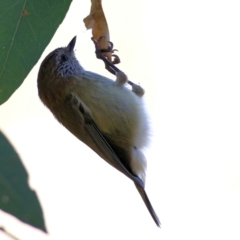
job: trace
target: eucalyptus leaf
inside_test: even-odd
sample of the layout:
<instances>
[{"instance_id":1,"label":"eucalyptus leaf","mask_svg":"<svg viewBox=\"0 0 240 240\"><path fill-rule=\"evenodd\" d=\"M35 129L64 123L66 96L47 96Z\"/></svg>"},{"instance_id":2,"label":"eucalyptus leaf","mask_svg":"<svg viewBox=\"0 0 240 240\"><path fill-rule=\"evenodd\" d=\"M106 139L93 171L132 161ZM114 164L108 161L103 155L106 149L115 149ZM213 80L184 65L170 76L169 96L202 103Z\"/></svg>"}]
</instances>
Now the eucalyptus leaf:
<instances>
[{"instance_id":1,"label":"eucalyptus leaf","mask_svg":"<svg viewBox=\"0 0 240 240\"><path fill-rule=\"evenodd\" d=\"M0 131L0 209L14 216L20 220L32 226L42 230L42 231L47 232L46 229L42 210L39 201L35 192L29 187L28 182L28 174L21 161L19 156L5 136Z\"/></svg>"},{"instance_id":2,"label":"eucalyptus leaf","mask_svg":"<svg viewBox=\"0 0 240 240\"><path fill-rule=\"evenodd\" d=\"M0 104L4 103L22 83L30 71L36 63L64 18L70 6L71 0L0 0Z\"/></svg>"}]
</instances>

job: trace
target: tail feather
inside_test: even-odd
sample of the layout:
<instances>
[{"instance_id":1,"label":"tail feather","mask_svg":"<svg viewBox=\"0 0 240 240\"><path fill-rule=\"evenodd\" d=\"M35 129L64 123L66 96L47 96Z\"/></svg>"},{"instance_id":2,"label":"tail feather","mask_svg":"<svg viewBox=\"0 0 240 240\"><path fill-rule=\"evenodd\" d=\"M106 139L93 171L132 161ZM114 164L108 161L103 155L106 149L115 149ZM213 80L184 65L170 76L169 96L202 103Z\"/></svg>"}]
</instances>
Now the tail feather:
<instances>
[{"instance_id":1,"label":"tail feather","mask_svg":"<svg viewBox=\"0 0 240 240\"><path fill-rule=\"evenodd\" d=\"M151 203L144 188L138 184L135 183L135 185L143 200L147 208L153 219L158 227L161 227L161 224L159 219L151 204Z\"/></svg>"}]
</instances>

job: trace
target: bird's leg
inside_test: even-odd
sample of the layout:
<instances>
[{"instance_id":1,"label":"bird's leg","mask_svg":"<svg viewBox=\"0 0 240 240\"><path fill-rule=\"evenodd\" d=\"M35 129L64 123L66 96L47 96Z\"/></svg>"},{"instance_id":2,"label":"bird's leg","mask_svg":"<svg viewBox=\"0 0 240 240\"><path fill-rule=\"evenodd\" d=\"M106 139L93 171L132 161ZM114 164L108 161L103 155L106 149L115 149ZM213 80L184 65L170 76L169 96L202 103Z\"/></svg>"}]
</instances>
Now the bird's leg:
<instances>
[{"instance_id":1,"label":"bird's leg","mask_svg":"<svg viewBox=\"0 0 240 240\"><path fill-rule=\"evenodd\" d=\"M103 54L102 52L106 52L106 50L104 49L99 49L98 42L100 40L96 40L92 37L91 39L93 42L95 46L95 51L97 58L103 60L105 64L105 68L110 72L115 75L117 75L116 84L118 85L122 85L127 82L128 84L132 86L132 90L136 95L140 96L140 97L144 95L145 92L144 91L141 87L141 86L135 84L129 80L128 80L126 75L115 66L113 62L114 62L115 60L112 62L107 59ZM107 49L111 48L112 49L113 47L113 43L110 42L110 47ZM118 56L116 55L119 60L120 60ZM115 51L113 50L110 51ZM113 54L112 56L114 56Z\"/></svg>"},{"instance_id":2,"label":"bird's leg","mask_svg":"<svg viewBox=\"0 0 240 240\"><path fill-rule=\"evenodd\" d=\"M114 52L119 50L114 49L112 51L113 43L112 42L108 42L111 44L109 48L107 49L100 49L101 53L108 52L114 53ZM114 57L113 61L109 61L112 62L113 65L118 64L120 63L120 59L118 55L114 54L111 54L112 57ZM107 50L110 49L110 51ZM106 63L105 64L106 66Z\"/></svg>"},{"instance_id":3,"label":"bird's leg","mask_svg":"<svg viewBox=\"0 0 240 240\"><path fill-rule=\"evenodd\" d=\"M105 64L105 68L111 73L115 75L116 75L116 73L120 71L117 67L116 67L113 65L120 62L120 58L117 55L113 54L114 58L113 62L109 61L103 54L105 52L113 52L116 50L113 50L113 43L109 41L110 45L107 49L99 49L98 41L99 43L99 40L103 37L101 37L97 40L96 41L93 37L91 38L95 46L95 50L96 56L97 58L103 60Z\"/></svg>"},{"instance_id":4,"label":"bird's leg","mask_svg":"<svg viewBox=\"0 0 240 240\"><path fill-rule=\"evenodd\" d=\"M112 62L114 64L118 64L120 63L120 59L116 54L112 54L116 51L118 51L117 49L113 49L114 44L112 42L108 41L109 45L107 49L99 49L99 45L98 44L101 39L105 38L106 37L102 36L97 40L96 41L97 47L101 52L102 53L106 52L110 52L112 57L114 57L113 61L109 61ZM96 45L95 46L96 48Z\"/></svg>"}]
</instances>

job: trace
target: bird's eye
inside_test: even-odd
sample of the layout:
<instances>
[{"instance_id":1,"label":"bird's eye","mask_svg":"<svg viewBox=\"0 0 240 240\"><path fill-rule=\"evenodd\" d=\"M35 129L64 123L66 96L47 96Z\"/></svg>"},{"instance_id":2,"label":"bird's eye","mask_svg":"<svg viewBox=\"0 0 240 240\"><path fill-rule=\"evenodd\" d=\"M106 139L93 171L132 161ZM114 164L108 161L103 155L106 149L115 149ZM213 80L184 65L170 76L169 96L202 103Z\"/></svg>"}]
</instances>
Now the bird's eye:
<instances>
[{"instance_id":1,"label":"bird's eye","mask_svg":"<svg viewBox=\"0 0 240 240\"><path fill-rule=\"evenodd\" d=\"M61 57L61 61L64 62L68 60L68 56L66 54L62 54Z\"/></svg>"}]
</instances>

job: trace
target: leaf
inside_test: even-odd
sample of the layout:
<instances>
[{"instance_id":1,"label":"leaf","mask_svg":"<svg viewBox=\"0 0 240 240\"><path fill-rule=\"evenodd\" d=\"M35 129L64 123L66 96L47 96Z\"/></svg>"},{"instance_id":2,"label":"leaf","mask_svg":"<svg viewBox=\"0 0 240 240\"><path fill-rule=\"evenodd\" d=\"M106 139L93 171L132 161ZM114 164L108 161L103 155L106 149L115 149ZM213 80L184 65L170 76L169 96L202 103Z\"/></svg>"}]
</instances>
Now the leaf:
<instances>
[{"instance_id":1,"label":"leaf","mask_svg":"<svg viewBox=\"0 0 240 240\"><path fill-rule=\"evenodd\" d=\"M18 155L14 149L4 135L0 131L0 209L6 212L11 214L20 220L32 226L47 232L45 225L43 214L40 204L35 191L31 190L28 184L28 175Z\"/></svg>"},{"instance_id":2,"label":"leaf","mask_svg":"<svg viewBox=\"0 0 240 240\"><path fill-rule=\"evenodd\" d=\"M32 68L37 62L46 46L47 46L58 27L63 20L68 10L72 0L1 0L0 15L0 104L4 103L22 83Z\"/></svg>"},{"instance_id":3,"label":"leaf","mask_svg":"<svg viewBox=\"0 0 240 240\"><path fill-rule=\"evenodd\" d=\"M91 0L92 5L91 6L90 14L85 18L84 17L83 21L87 29L91 29L92 27L92 33L93 37L95 40L99 40L98 42L100 50L101 49L107 49L109 46L110 36L108 26L103 10L101 2L101 0ZM112 52L105 52L102 54L108 58L108 60L112 62ZM103 37L105 38L100 38Z\"/></svg>"}]
</instances>

